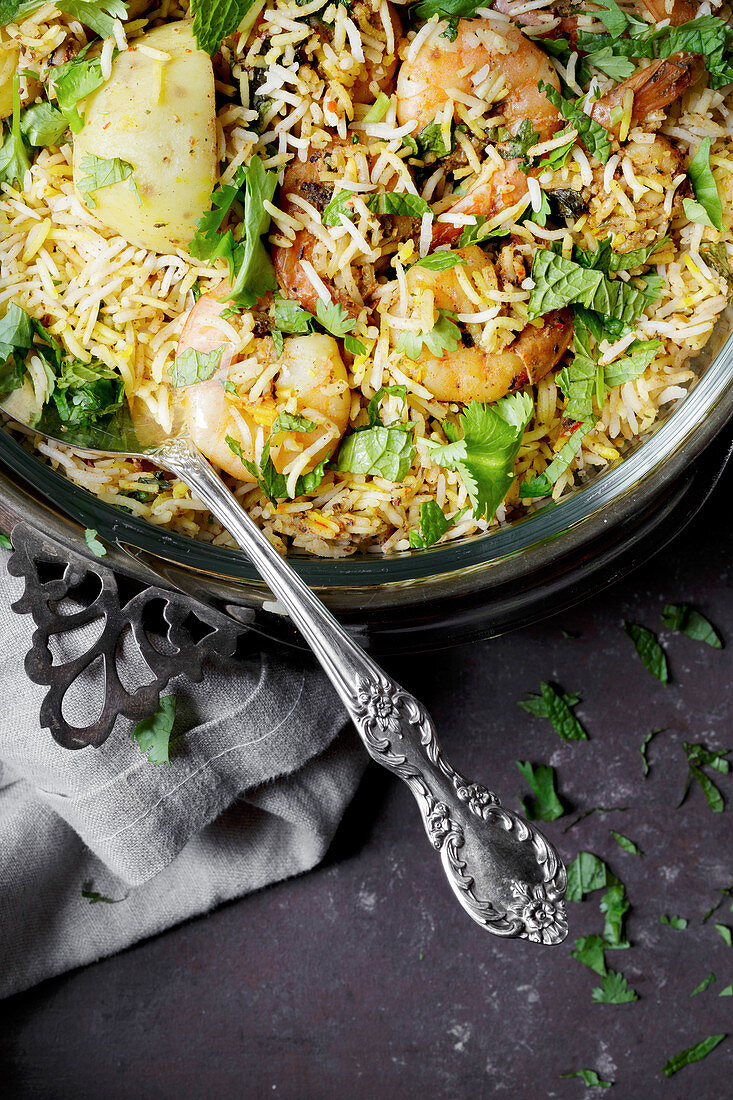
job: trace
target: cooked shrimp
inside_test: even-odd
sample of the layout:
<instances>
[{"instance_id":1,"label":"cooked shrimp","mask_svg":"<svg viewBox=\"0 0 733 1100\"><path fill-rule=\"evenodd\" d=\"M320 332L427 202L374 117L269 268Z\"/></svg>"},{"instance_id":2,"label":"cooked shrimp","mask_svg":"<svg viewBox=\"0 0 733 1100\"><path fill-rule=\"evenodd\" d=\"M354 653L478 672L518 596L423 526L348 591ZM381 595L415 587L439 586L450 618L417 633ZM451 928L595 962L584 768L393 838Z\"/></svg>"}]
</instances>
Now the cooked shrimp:
<instances>
[{"instance_id":1,"label":"cooked shrimp","mask_svg":"<svg viewBox=\"0 0 733 1100\"><path fill-rule=\"evenodd\" d=\"M437 357L425 350L414 363L421 383L440 401L467 403L472 400L492 402L530 383L536 383L555 367L571 342L573 333L572 313L569 309L545 314L540 325L530 323L503 349L481 347L481 326L469 326L470 343L466 341L453 352ZM477 307L467 296L459 272L466 272L471 279L496 284L496 273L492 262L480 248L474 244L456 252L467 264L440 272L413 266L407 273L408 290L417 298L426 290L432 292L435 307L464 315L475 312ZM473 331L479 339L474 343Z\"/></svg>"},{"instance_id":2,"label":"cooked shrimp","mask_svg":"<svg viewBox=\"0 0 733 1100\"><path fill-rule=\"evenodd\" d=\"M368 45L364 51L365 61L363 74L358 77L351 89L352 102L364 104L372 103L380 92L390 93L398 61L397 46L402 36L402 24L395 5L389 2L386 11L388 27L381 28L381 10L374 14L366 4L354 4L349 9L349 14L373 41L376 30L384 29L387 39L384 50L376 50Z\"/></svg>"},{"instance_id":3,"label":"cooked shrimp","mask_svg":"<svg viewBox=\"0 0 733 1100\"><path fill-rule=\"evenodd\" d=\"M639 125L651 114L661 110L682 95L700 79L705 67L702 55L690 53L676 53L667 58L655 60L599 99L592 107L591 117L617 138L624 120L612 121L612 114L619 106L623 111L629 103L631 109L630 120L626 119L626 127Z\"/></svg>"},{"instance_id":4,"label":"cooked shrimp","mask_svg":"<svg viewBox=\"0 0 733 1100\"><path fill-rule=\"evenodd\" d=\"M256 461L258 436L264 438L280 412L297 413L318 424L311 432L288 431L279 433L269 452L278 471L296 476L311 469L329 453L347 428L351 399L347 373L334 338L317 334L285 338L279 370L271 392L255 400L237 393L276 363L271 339L255 337L245 324L253 319L245 313L238 323L246 331L242 332L232 326L238 320L221 318L227 301L214 295L202 296L188 315L177 349L178 356L189 349L207 353L222 349L221 361L213 377L181 389L180 393L184 414L191 437L205 456L243 483L255 480L227 441L227 437L235 441L246 460ZM238 378L246 380L238 386Z\"/></svg>"},{"instance_id":5,"label":"cooked shrimp","mask_svg":"<svg viewBox=\"0 0 733 1100\"><path fill-rule=\"evenodd\" d=\"M516 26L509 25L500 32L486 19L460 19L454 42L440 36L426 43L413 59L402 62L397 81L397 117L400 124L416 119L420 129L432 122L447 102L455 97L461 103L467 95L476 97L477 93L472 77L485 71L482 82L489 73L502 76L508 92L500 103L508 128L513 134L524 119L530 119L541 140L548 140L559 126L559 112L537 88L540 79L560 91L559 78L548 56L525 36Z\"/></svg>"},{"instance_id":6,"label":"cooked shrimp","mask_svg":"<svg viewBox=\"0 0 733 1100\"><path fill-rule=\"evenodd\" d=\"M668 19L673 27L681 24L695 19L698 13L699 4L692 0L642 0L643 4L654 17L656 23Z\"/></svg>"}]
</instances>

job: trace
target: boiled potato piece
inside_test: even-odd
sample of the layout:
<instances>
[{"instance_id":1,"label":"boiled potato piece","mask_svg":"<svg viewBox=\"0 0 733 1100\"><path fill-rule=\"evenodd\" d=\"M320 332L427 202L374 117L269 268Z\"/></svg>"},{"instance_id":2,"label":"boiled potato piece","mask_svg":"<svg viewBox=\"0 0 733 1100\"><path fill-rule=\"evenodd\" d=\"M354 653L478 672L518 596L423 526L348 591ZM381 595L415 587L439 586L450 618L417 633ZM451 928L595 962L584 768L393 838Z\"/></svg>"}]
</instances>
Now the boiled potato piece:
<instances>
[{"instance_id":1,"label":"boiled potato piece","mask_svg":"<svg viewBox=\"0 0 733 1100\"><path fill-rule=\"evenodd\" d=\"M94 190L87 205L104 224L133 243L163 254L188 245L194 233L196 220L209 208L209 199L217 174L214 80L211 58L196 47L189 22L180 22L155 29L136 40L128 51L120 53L113 62L111 80L87 98L83 106L84 126L74 140L73 161L74 182L82 202L86 201L80 183L89 173L81 167L84 157L117 158L133 166L134 190L128 179ZM148 48L170 58L166 61L142 51Z\"/></svg>"},{"instance_id":2,"label":"boiled potato piece","mask_svg":"<svg viewBox=\"0 0 733 1100\"><path fill-rule=\"evenodd\" d=\"M0 28L0 120L12 115L13 107L13 79L17 70L21 50L4 29Z\"/></svg>"}]
</instances>

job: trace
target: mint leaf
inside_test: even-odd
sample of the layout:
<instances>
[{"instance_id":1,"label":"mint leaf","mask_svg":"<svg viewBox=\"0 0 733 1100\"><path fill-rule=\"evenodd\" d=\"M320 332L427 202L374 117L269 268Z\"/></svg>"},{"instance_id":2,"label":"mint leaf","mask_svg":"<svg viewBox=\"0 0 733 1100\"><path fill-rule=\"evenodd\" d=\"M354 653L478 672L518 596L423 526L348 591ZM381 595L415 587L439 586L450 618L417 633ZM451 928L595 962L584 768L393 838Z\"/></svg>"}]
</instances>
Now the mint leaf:
<instances>
[{"instance_id":1,"label":"mint leaf","mask_svg":"<svg viewBox=\"0 0 733 1100\"><path fill-rule=\"evenodd\" d=\"M528 317L534 318L569 305L581 305L602 315L605 321L616 320L624 326L630 326L641 316L645 308L658 297L661 289L661 278L656 275L647 275L636 280L639 285L618 279L612 280L600 270L591 269L546 249L537 249L534 256L531 277L535 284L531 292L528 307Z\"/></svg>"},{"instance_id":2,"label":"mint leaf","mask_svg":"<svg viewBox=\"0 0 733 1100\"><path fill-rule=\"evenodd\" d=\"M566 99L550 85L540 79L538 83L538 88L545 96L560 112L563 118L570 123L577 132L579 137L590 153L596 156L601 163L605 164L610 157L612 148L610 135L605 128L583 112L577 101Z\"/></svg>"},{"instance_id":3,"label":"mint leaf","mask_svg":"<svg viewBox=\"0 0 733 1100\"><path fill-rule=\"evenodd\" d=\"M87 205L92 208L96 208L96 202L92 197L92 192L115 184L130 179L131 190L136 191L133 173L135 168L131 163L117 158L101 158L91 154L82 157L79 167L81 172L86 174L78 180L78 189L84 195Z\"/></svg>"},{"instance_id":4,"label":"mint leaf","mask_svg":"<svg viewBox=\"0 0 733 1100\"><path fill-rule=\"evenodd\" d=\"M193 17L193 31L198 47L212 56L218 52L223 40L236 31L249 10L257 0L192 0L190 7Z\"/></svg>"},{"instance_id":5,"label":"mint leaf","mask_svg":"<svg viewBox=\"0 0 733 1100\"><path fill-rule=\"evenodd\" d=\"M688 919L678 916L669 916L663 913L660 917L660 924L669 926L676 930L683 930L687 928L688 924Z\"/></svg>"},{"instance_id":6,"label":"mint leaf","mask_svg":"<svg viewBox=\"0 0 733 1100\"><path fill-rule=\"evenodd\" d=\"M621 834L613 830L609 830L612 836L623 850L631 854L642 856L644 855L643 851L633 841Z\"/></svg>"},{"instance_id":7,"label":"mint leaf","mask_svg":"<svg viewBox=\"0 0 733 1100\"><path fill-rule=\"evenodd\" d=\"M171 735L175 719L177 699L176 695L160 696L159 706L154 714L138 723L133 730L131 735L143 754L147 756L149 762L155 765L166 763L170 765L169 753L171 742Z\"/></svg>"},{"instance_id":8,"label":"mint leaf","mask_svg":"<svg viewBox=\"0 0 733 1100\"><path fill-rule=\"evenodd\" d=\"M577 718L573 714L570 707L575 705L579 700L579 696L566 696L559 692L550 683L542 682L540 686L541 690L541 697L533 696L526 700L519 703L527 712L538 716L548 718L556 732L566 741L579 740L588 740L587 734ZM541 707L533 701L541 698Z\"/></svg>"},{"instance_id":9,"label":"mint leaf","mask_svg":"<svg viewBox=\"0 0 733 1100\"><path fill-rule=\"evenodd\" d=\"M722 640L710 622L700 613L683 602L682 604L666 604L660 616L666 627L684 634L691 639L701 641L710 646L717 649L723 649Z\"/></svg>"},{"instance_id":10,"label":"mint leaf","mask_svg":"<svg viewBox=\"0 0 733 1100\"><path fill-rule=\"evenodd\" d=\"M697 202L708 219L707 224L718 230L723 230L722 211L722 205L715 180L710 165L709 158L711 146L711 137L705 137L700 143L694 157L688 167L688 176L692 184ZM692 220L699 221L700 217L693 217L688 212L689 200L685 200L685 211Z\"/></svg>"},{"instance_id":11,"label":"mint leaf","mask_svg":"<svg viewBox=\"0 0 733 1100\"><path fill-rule=\"evenodd\" d=\"M442 510L434 500L420 504L420 524L419 533L413 530L409 531L409 542L411 547L417 549L425 549L439 540L466 512L467 508L462 509L450 519L446 518Z\"/></svg>"},{"instance_id":12,"label":"mint leaf","mask_svg":"<svg viewBox=\"0 0 733 1100\"><path fill-rule=\"evenodd\" d=\"M356 430L344 438L339 448L337 459L332 468L342 472L349 472L365 476L377 476L397 484L403 480L411 466L416 453L411 425L388 426L376 425L371 427Z\"/></svg>"},{"instance_id":13,"label":"mint leaf","mask_svg":"<svg viewBox=\"0 0 733 1100\"><path fill-rule=\"evenodd\" d=\"M668 683L669 677L668 666L666 656L653 633L642 625L625 622L624 627L627 634L632 640L645 668L664 684Z\"/></svg>"},{"instance_id":14,"label":"mint leaf","mask_svg":"<svg viewBox=\"0 0 733 1100\"><path fill-rule=\"evenodd\" d=\"M587 1087L596 1087L607 1088L612 1086L613 1082L602 1079L595 1070L589 1069L583 1069L576 1071L562 1074L560 1078L581 1078Z\"/></svg>"},{"instance_id":15,"label":"mint leaf","mask_svg":"<svg viewBox=\"0 0 733 1100\"><path fill-rule=\"evenodd\" d=\"M107 555L107 550L98 537L98 530L86 528L84 532L85 541L89 549L98 557L103 557Z\"/></svg>"},{"instance_id":16,"label":"mint leaf","mask_svg":"<svg viewBox=\"0 0 733 1100\"><path fill-rule=\"evenodd\" d=\"M101 37L108 37L112 35L114 18L118 18L124 21L127 17L127 5L121 0L55 0L54 5L57 9L84 24ZM12 22L19 22L42 8L47 0L4 0L0 6L0 26L5 26Z\"/></svg>"},{"instance_id":17,"label":"mint leaf","mask_svg":"<svg viewBox=\"0 0 733 1100\"><path fill-rule=\"evenodd\" d=\"M693 1063L703 1059L726 1037L726 1033L710 1036L687 1049L670 1058L663 1068L664 1075L670 1077L681 1069Z\"/></svg>"},{"instance_id":18,"label":"mint leaf","mask_svg":"<svg viewBox=\"0 0 733 1100\"><path fill-rule=\"evenodd\" d=\"M716 977L714 973L710 972L703 980L692 992L689 996L694 996L704 991L712 984L716 981Z\"/></svg>"},{"instance_id":19,"label":"mint leaf","mask_svg":"<svg viewBox=\"0 0 733 1100\"><path fill-rule=\"evenodd\" d=\"M601 986L594 988L591 992L592 1000L597 1003L618 1004L628 1003L638 1000L638 995L634 989L629 987L626 978L621 974L613 970L609 969L603 977Z\"/></svg>"},{"instance_id":20,"label":"mint leaf","mask_svg":"<svg viewBox=\"0 0 733 1100\"><path fill-rule=\"evenodd\" d=\"M460 265L465 265L467 262L463 257L449 250L444 250L431 253L416 261L411 267L419 267L433 271L444 271Z\"/></svg>"},{"instance_id":21,"label":"mint leaf","mask_svg":"<svg viewBox=\"0 0 733 1100\"><path fill-rule=\"evenodd\" d=\"M642 757L643 774L645 778L649 773L650 769L648 761L648 748L653 738L659 733L663 732L663 728L655 728L646 734L643 740L639 750Z\"/></svg>"},{"instance_id":22,"label":"mint leaf","mask_svg":"<svg viewBox=\"0 0 733 1100\"><path fill-rule=\"evenodd\" d=\"M701 743L693 743L683 742L683 749L686 755L688 766L688 774L684 791L679 806L683 803L694 779L700 785L712 812L718 813L724 811L724 801L720 792L708 775L703 771L704 767L709 766L722 773L728 773L730 769L730 764L725 758L731 750L711 750Z\"/></svg>"},{"instance_id":23,"label":"mint leaf","mask_svg":"<svg viewBox=\"0 0 733 1100\"><path fill-rule=\"evenodd\" d=\"M635 72L635 66L628 58L616 55L610 45L586 54L585 63L602 72L615 81L622 82L629 78Z\"/></svg>"},{"instance_id":24,"label":"mint leaf","mask_svg":"<svg viewBox=\"0 0 733 1100\"><path fill-rule=\"evenodd\" d=\"M564 808L558 796L555 785L555 769L549 765L540 765L534 766L528 762L517 761L517 766L536 797L527 799L520 803L524 816L529 820L553 821L564 814Z\"/></svg>"},{"instance_id":25,"label":"mint leaf","mask_svg":"<svg viewBox=\"0 0 733 1100\"><path fill-rule=\"evenodd\" d=\"M606 864L595 854L585 851L581 851L567 868L568 885L567 886L566 897L568 901L581 901L585 895L607 886L608 874Z\"/></svg>"},{"instance_id":26,"label":"mint leaf","mask_svg":"<svg viewBox=\"0 0 733 1100\"><path fill-rule=\"evenodd\" d=\"M221 361L224 345L210 352L201 352L191 347L187 348L184 352L176 356L169 370L169 376L174 387L185 387L208 380L214 375Z\"/></svg>"},{"instance_id":27,"label":"mint leaf","mask_svg":"<svg viewBox=\"0 0 733 1100\"><path fill-rule=\"evenodd\" d=\"M436 463L459 473L469 494L475 518L492 517L514 481L514 465L526 425L532 417L533 403L528 394L518 393L501 399L492 405L471 401L460 414L459 423L463 433L461 439L450 425L446 423L446 433L451 441L447 444L428 442L428 454Z\"/></svg>"}]
</instances>

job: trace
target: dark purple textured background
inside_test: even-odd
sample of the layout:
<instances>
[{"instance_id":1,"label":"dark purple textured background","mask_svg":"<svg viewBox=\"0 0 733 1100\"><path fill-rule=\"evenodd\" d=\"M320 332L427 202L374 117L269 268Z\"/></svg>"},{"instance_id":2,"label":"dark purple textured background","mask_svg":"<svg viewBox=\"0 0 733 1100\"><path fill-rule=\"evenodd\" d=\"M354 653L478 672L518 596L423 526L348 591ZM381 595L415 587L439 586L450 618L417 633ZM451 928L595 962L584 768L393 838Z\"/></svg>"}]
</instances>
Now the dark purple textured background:
<instances>
[{"instance_id":1,"label":"dark purple textured background","mask_svg":"<svg viewBox=\"0 0 733 1100\"><path fill-rule=\"evenodd\" d=\"M373 767L368 773L324 864L313 873L246 898L89 968L60 977L0 1004L0 1094L11 1097L54 1098L282 1097L295 1098L486 1097L579 1097L587 1094L581 1080L561 1080L561 1073L588 1066L615 1082L610 1098L730 1097L733 1068L733 999L717 995L733 978L733 952L703 917L718 888L733 885L731 781L723 775L719 783L730 803L725 814L712 814L698 788L680 810L675 808L684 783L683 739L732 746L733 623L731 494L733 474L730 470L692 527L641 572L569 613L497 640L390 664L390 670L428 704L450 756L463 771L490 784L513 806L525 791L515 760L554 764L562 797L574 810L622 804L628 811L589 817L563 835L569 816L545 827L568 861L582 847L602 855L626 884L632 907L626 923L631 949L608 953L609 966L622 971L641 995L638 1003L615 1006L590 1002L597 975L569 957L573 938L603 929L597 895L570 908L571 937L554 950L493 938L472 925L454 901L426 843L408 790ZM691 602L709 615L729 641L722 653L661 629L674 680L665 688L645 672L621 626L624 617L660 630L659 613L667 600ZM588 743L563 743L545 721L531 718L515 705L546 678L583 695L578 712L592 737ZM669 1056L711 1034L729 1030L732 1034L708 1059L667 1080L660 1070ZM651 775L643 780L639 746L646 731L666 727L650 746ZM609 835L609 827L631 836L647 854L643 859L623 852ZM685 932L659 925L661 913L680 914L690 921ZM718 981L693 999L689 994L711 970ZM733 926L729 902L713 918ZM563 638L562 628L579 632L578 639Z\"/></svg>"}]
</instances>

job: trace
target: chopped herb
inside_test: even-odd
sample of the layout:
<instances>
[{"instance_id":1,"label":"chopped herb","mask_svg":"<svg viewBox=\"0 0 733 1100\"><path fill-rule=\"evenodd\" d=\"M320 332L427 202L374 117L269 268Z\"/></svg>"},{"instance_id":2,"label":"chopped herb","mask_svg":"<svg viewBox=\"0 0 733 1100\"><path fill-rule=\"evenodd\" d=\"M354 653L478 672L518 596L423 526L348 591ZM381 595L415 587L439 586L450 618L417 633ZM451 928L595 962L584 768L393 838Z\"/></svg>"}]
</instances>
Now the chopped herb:
<instances>
[{"instance_id":1,"label":"chopped herb","mask_svg":"<svg viewBox=\"0 0 733 1100\"><path fill-rule=\"evenodd\" d=\"M695 195L696 203L688 199L683 201L685 212L689 219L718 230L723 230L722 211L722 204L709 161L711 142L710 137L704 137L688 167L688 173Z\"/></svg>"},{"instance_id":2,"label":"chopped herb","mask_svg":"<svg viewBox=\"0 0 733 1100\"><path fill-rule=\"evenodd\" d=\"M629 903L624 884L618 880L607 868L607 877L608 889L601 899L600 904L600 911L605 914L604 938L608 946L618 949L629 947L623 935L623 918L629 907Z\"/></svg>"},{"instance_id":3,"label":"chopped herb","mask_svg":"<svg viewBox=\"0 0 733 1100\"><path fill-rule=\"evenodd\" d=\"M607 886L608 877L607 868L603 860L594 854L586 851L581 851L567 868L567 874L568 882L566 894L567 901L581 901L585 895Z\"/></svg>"},{"instance_id":4,"label":"chopped herb","mask_svg":"<svg viewBox=\"0 0 733 1100\"><path fill-rule=\"evenodd\" d=\"M607 1088L612 1086L613 1082L602 1079L595 1070L589 1069L583 1069L576 1071L562 1074L560 1078L581 1078L587 1087L598 1087Z\"/></svg>"},{"instance_id":5,"label":"chopped herb","mask_svg":"<svg viewBox=\"0 0 733 1100\"><path fill-rule=\"evenodd\" d=\"M618 1004L629 1003L638 1000L638 993L628 985L627 980L621 973L609 969L603 977L601 986L593 988L591 992L592 1000L597 1003Z\"/></svg>"},{"instance_id":6,"label":"chopped herb","mask_svg":"<svg viewBox=\"0 0 733 1100\"><path fill-rule=\"evenodd\" d=\"M614 80L621 82L629 78L635 72L635 66L628 58L616 55L610 45L586 54L585 62L593 68L597 69Z\"/></svg>"},{"instance_id":7,"label":"chopped herb","mask_svg":"<svg viewBox=\"0 0 733 1100\"><path fill-rule=\"evenodd\" d=\"M724 808L723 796L708 775L703 771L703 767L710 767L726 775L730 770L730 763L725 758L731 750L712 750L700 743L693 743L683 742L683 748L686 755L688 766L688 775L682 797L678 805L682 805L688 793L693 780L697 781L702 789L710 808L714 812L722 812Z\"/></svg>"},{"instance_id":8,"label":"chopped herb","mask_svg":"<svg viewBox=\"0 0 733 1100\"><path fill-rule=\"evenodd\" d=\"M97 557L103 557L107 555L107 550L98 537L98 531L95 529L86 528L84 532L85 540L88 547Z\"/></svg>"},{"instance_id":9,"label":"chopped herb","mask_svg":"<svg viewBox=\"0 0 733 1100\"><path fill-rule=\"evenodd\" d=\"M539 89L546 97L560 112L563 118L570 123L577 132L578 136L590 153L595 155L601 163L606 164L611 154L611 138L607 130L583 111L578 101L571 100L564 97L550 85L541 80L538 84Z\"/></svg>"},{"instance_id":10,"label":"chopped herb","mask_svg":"<svg viewBox=\"0 0 733 1100\"><path fill-rule=\"evenodd\" d=\"M24 110L21 116L20 125L23 135L28 143L36 147L42 147L58 144L68 129L68 121L66 117L59 109L49 102L44 101L35 103Z\"/></svg>"},{"instance_id":11,"label":"chopped herb","mask_svg":"<svg viewBox=\"0 0 733 1100\"><path fill-rule=\"evenodd\" d=\"M720 997L726 997L733 996L733 982L720 991L718 995Z\"/></svg>"},{"instance_id":12,"label":"chopped herb","mask_svg":"<svg viewBox=\"0 0 733 1100\"><path fill-rule=\"evenodd\" d=\"M91 154L83 157L79 165L80 169L85 175L78 180L78 190L84 195L87 205L94 209L97 205L91 193L129 179L131 191L138 192L134 179L134 166L129 162L116 158L101 158Z\"/></svg>"},{"instance_id":13,"label":"chopped herb","mask_svg":"<svg viewBox=\"0 0 733 1100\"><path fill-rule=\"evenodd\" d=\"M169 370L169 376L174 387L185 387L208 380L213 377L221 361L224 344L208 353L199 351L191 347L175 357L174 361Z\"/></svg>"},{"instance_id":14,"label":"chopped herb","mask_svg":"<svg viewBox=\"0 0 733 1100\"><path fill-rule=\"evenodd\" d=\"M271 443L277 435L286 431L310 432L318 429L316 424L302 416L285 413L280 413L274 422L263 446L260 467L245 457L241 444L231 436L225 436L225 440L231 451L239 457L245 467L265 494L274 503L279 499L290 498L286 476L277 470L270 456ZM292 499L317 488L324 476L325 464L329 456L327 455L313 470L298 477Z\"/></svg>"},{"instance_id":15,"label":"chopped herb","mask_svg":"<svg viewBox=\"0 0 733 1100\"><path fill-rule=\"evenodd\" d=\"M478 0L420 0L413 9L415 14L422 20L428 21L432 16L437 14L442 19L451 19L470 18L475 15L478 9L484 5Z\"/></svg>"},{"instance_id":16,"label":"chopped herb","mask_svg":"<svg viewBox=\"0 0 733 1100\"><path fill-rule=\"evenodd\" d=\"M443 357L445 353L452 354L456 351L461 341L461 335L458 327L454 322L455 315L449 311L441 309L439 313L439 318L432 329L426 332L411 332L405 331L401 333L396 344L396 350L414 361L423 355L423 345L430 354L438 358Z\"/></svg>"},{"instance_id":17,"label":"chopped herb","mask_svg":"<svg viewBox=\"0 0 733 1100\"><path fill-rule=\"evenodd\" d=\"M733 932L730 927L720 923L716 923L714 926L727 946L729 947L733 946Z\"/></svg>"},{"instance_id":18,"label":"chopped herb","mask_svg":"<svg viewBox=\"0 0 733 1100\"><path fill-rule=\"evenodd\" d=\"M723 903L726 900L733 900L733 886L726 888L721 888L717 891L721 896L719 900L709 909L702 919L702 923L706 923L708 919L712 916ZM733 903L731 906L731 912L733 912Z\"/></svg>"},{"instance_id":19,"label":"chopped herb","mask_svg":"<svg viewBox=\"0 0 733 1100\"><path fill-rule=\"evenodd\" d=\"M334 469L366 476L377 476L394 483L401 483L411 466L415 455L412 424L400 424L391 426L378 425L357 429L345 437L340 446Z\"/></svg>"},{"instance_id":20,"label":"chopped herb","mask_svg":"<svg viewBox=\"0 0 733 1100\"><path fill-rule=\"evenodd\" d=\"M442 444L430 441L428 445L428 454L436 463L459 473L467 490L475 518L492 518L514 480L514 465L526 426L533 414L533 403L529 394L517 393L500 399L492 405L471 401L460 413L459 422L463 435L459 438L455 427L446 421L443 426L450 443Z\"/></svg>"},{"instance_id":21,"label":"chopped herb","mask_svg":"<svg viewBox=\"0 0 733 1100\"><path fill-rule=\"evenodd\" d=\"M521 802L522 811L528 820L552 821L563 815L565 811L556 791L555 782L555 769L549 765L538 765L534 766L528 762L517 761L517 766L533 792L535 797Z\"/></svg>"},{"instance_id":22,"label":"chopped herb","mask_svg":"<svg viewBox=\"0 0 733 1100\"><path fill-rule=\"evenodd\" d=\"M587 740L588 736L582 725L569 708L580 702L579 697L574 695L568 696L557 691L553 685L541 682L541 696L532 696L518 704L530 713L549 719L554 729L564 741Z\"/></svg>"},{"instance_id":23,"label":"chopped herb","mask_svg":"<svg viewBox=\"0 0 733 1100\"><path fill-rule=\"evenodd\" d=\"M532 477L519 487L519 497L524 498L530 498L546 496L551 494L553 486L558 479L567 469L582 447L582 441L595 425L597 419L593 417L578 424L573 431L568 440L559 450L552 461L543 472Z\"/></svg>"},{"instance_id":24,"label":"chopped herb","mask_svg":"<svg viewBox=\"0 0 733 1100\"><path fill-rule=\"evenodd\" d=\"M645 668L664 684L668 683L669 677L668 666L666 656L653 633L645 627L638 624L626 622L624 626L627 635L631 638Z\"/></svg>"},{"instance_id":25,"label":"chopped herb","mask_svg":"<svg viewBox=\"0 0 733 1100\"><path fill-rule=\"evenodd\" d=\"M427 202L419 196L404 192L385 192L361 197L370 211L378 216L404 216L421 217L427 213L431 213L431 208ZM326 226L339 226L343 217L350 219L354 217L353 203L353 193L343 190L337 192L324 209L322 215L322 223Z\"/></svg>"},{"instance_id":26,"label":"chopped herb","mask_svg":"<svg viewBox=\"0 0 733 1100\"><path fill-rule=\"evenodd\" d=\"M410 530L409 534L409 542L411 547L417 549L424 549L434 544L453 526L459 521L468 509L464 508L458 512L450 519L446 518L442 510L434 500L430 500L421 504L420 509L420 524L419 531Z\"/></svg>"},{"instance_id":27,"label":"chopped herb","mask_svg":"<svg viewBox=\"0 0 733 1100\"><path fill-rule=\"evenodd\" d=\"M192 0L191 7L193 14L193 31L198 47L212 56L218 52L222 41L237 30L256 0Z\"/></svg>"},{"instance_id":28,"label":"chopped herb","mask_svg":"<svg viewBox=\"0 0 733 1100\"><path fill-rule=\"evenodd\" d=\"M127 20L127 4L121 0L54 0L54 7L87 26L102 38L112 36L115 19ZM5 26L12 22L20 22L43 7L47 0L2 0L0 7L0 26Z\"/></svg>"},{"instance_id":29,"label":"chopped herb","mask_svg":"<svg viewBox=\"0 0 733 1100\"><path fill-rule=\"evenodd\" d=\"M6 133L0 152L0 183L7 183L12 186L23 183L26 173L31 166L21 128L20 100L19 89L19 78L16 74L13 80L13 108L10 126Z\"/></svg>"},{"instance_id":30,"label":"chopped herb","mask_svg":"<svg viewBox=\"0 0 733 1100\"><path fill-rule=\"evenodd\" d=\"M449 250L443 250L429 254L415 262L412 266L416 268L419 267L433 271L444 271L460 265L465 265L467 262L464 258Z\"/></svg>"},{"instance_id":31,"label":"chopped herb","mask_svg":"<svg viewBox=\"0 0 733 1100\"><path fill-rule=\"evenodd\" d=\"M7 550L12 550L13 548L12 543L8 535L4 530L0 530L0 548Z\"/></svg>"},{"instance_id":32,"label":"chopped herb","mask_svg":"<svg viewBox=\"0 0 733 1100\"><path fill-rule=\"evenodd\" d=\"M346 314L341 304L326 303L319 299L316 306L316 316L305 310L295 301L275 297L272 309L272 325L280 332L294 333L299 334L316 331L318 323L325 332L343 340L345 349L355 355L366 353L363 344L349 334L357 321Z\"/></svg>"},{"instance_id":33,"label":"chopped herb","mask_svg":"<svg viewBox=\"0 0 733 1100\"><path fill-rule=\"evenodd\" d=\"M416 156L424 157L431 153L438 159L445 157L452 152L453 144L453 138L449 127L433 122L424 127L414 138Z\"/></svg>"},{"instance_id":34,"label":"chopped herb","mask_svg":"<svg viewBox=\"0 0 733 1100\"><path fill-rule=\"evenodd\" d=\"M602 315L607 325L609 319L618 321L625 327L635 323L648 305L658 297L661 287L661 277L654 275L639 276L633 283L618 279L612 280L601 270L589 269L550 250L541 248L534 253L531 276L534 283L528 306L529 317L534 318L569 305L580 305Z\"/></svg>"},{"instance_id":35,"label":"chopped herb","mask_svg":"<svg viewBox=\"0 0 733 1100\"><path fill-rule=\"evenodd\" d=\"M676 930L683 930L687 928L688 924L688 920L682 917L673 915L661 914L659 920L660 920L660 924L669 926Z\"/></svg>"},{"instance_id":36,"label":"chopped herb","mask_svg":"<svg viewBox=\"0 0 733 1100\"><path fill-rule=\"evenodd\" d=\"M356 322L354 318L348 317L341 304L325 303L319 298L316 308L316 317L326 331L335 337L343 339L346 350L353 354L364 354L365 350L364 346L348 334Z\"/></svg>"},{"instance_id":37,"label":"chopped herb","mask_svg":"<svg viewBox=\"0 0 733 1100\"><path fill-rule=\"evenodd\" d=\"M639 750L642 757L643 775L648 776L650 769L648 761L648 748L653 738L664 730L662 728L655 728L645 735Z\"/></svg>"},{"instance_id":38,"label":"chopped herb","mask_svg":"<svg viewBox=\"0 0 733 1100\"><path fill-rule=\"evenodd\" d=\"M668 628L682 633L694 640L701 641L714 648L719 649L723 647L722 640L710 622L700 613L688 605L684 604L667 604L660 615L664 623Z\"/></svg>"},{"instance_id":39,"label":"chopped herb","mask_svg":"<svg viewBox=\"0 0 733 1100\"><path fill-rule=\"evenodd\" d=\"M611 829L610 833L622 849L628 853L640 856L644 856L643 852L633 841L621 834Z\"/></svg>"},{"instance_id":40,"label":"chopped herb","mask_svg":"<svg viewBox=\"0 0 733 1100\"><path fill-rule=\"evenodd\" d=\"M691 1047L684 1050L671 1058L663 1068L664 1075L670 1077L683 1068L693 1063L703 1059L726 1037L726 1033L710 1036Z\"/></svg>"},{"instance_id":41,"label":"chopped herb","mask_svg":"<svg viewBox=\"0 0 733 1100\"><path fill-rule=\"evenodd\" d=\"M151 764L158 765L165 763L170 764L171 735L175 721L177 698L174 694L160 697L159 706L152 715L138 723L132 732L131 736Z\"/></svg>"},{"instance_id":42,"label":"chopped herb","mask_svg":"<svg viewBox=\"0 0 733 1100\"><path fill-rule=\"evenodd\" d=\"M127 895L117 899L110 898L98 892L93 889L93 882L91 879L83 882L81 890L81 896L89 901L90 904L101 903L116 904L127 899Z\"/></svg>"},{"instance_id":43,"label":"chopped herb","mask_svg":"<svg viewBox=\"0 0 733 1100\"><path fill-rule=\"evenodd\" d=\"M602 976L607 973L604 951L608 945L601 935L593 934L575 940L575 950L571 952L572 957Z\"/></svg>"},{"instance_id":44,"label":"chopped herb","mask_svg":"<svg viewBox=\"0 0 733 1100\"><path fill-rule=\"evenodd\" d=\"M694 996L704 991L712 984L716 981L716 977L714 973L711 972L692 992L689 996Z\"/></svg>"}]
</instances>

